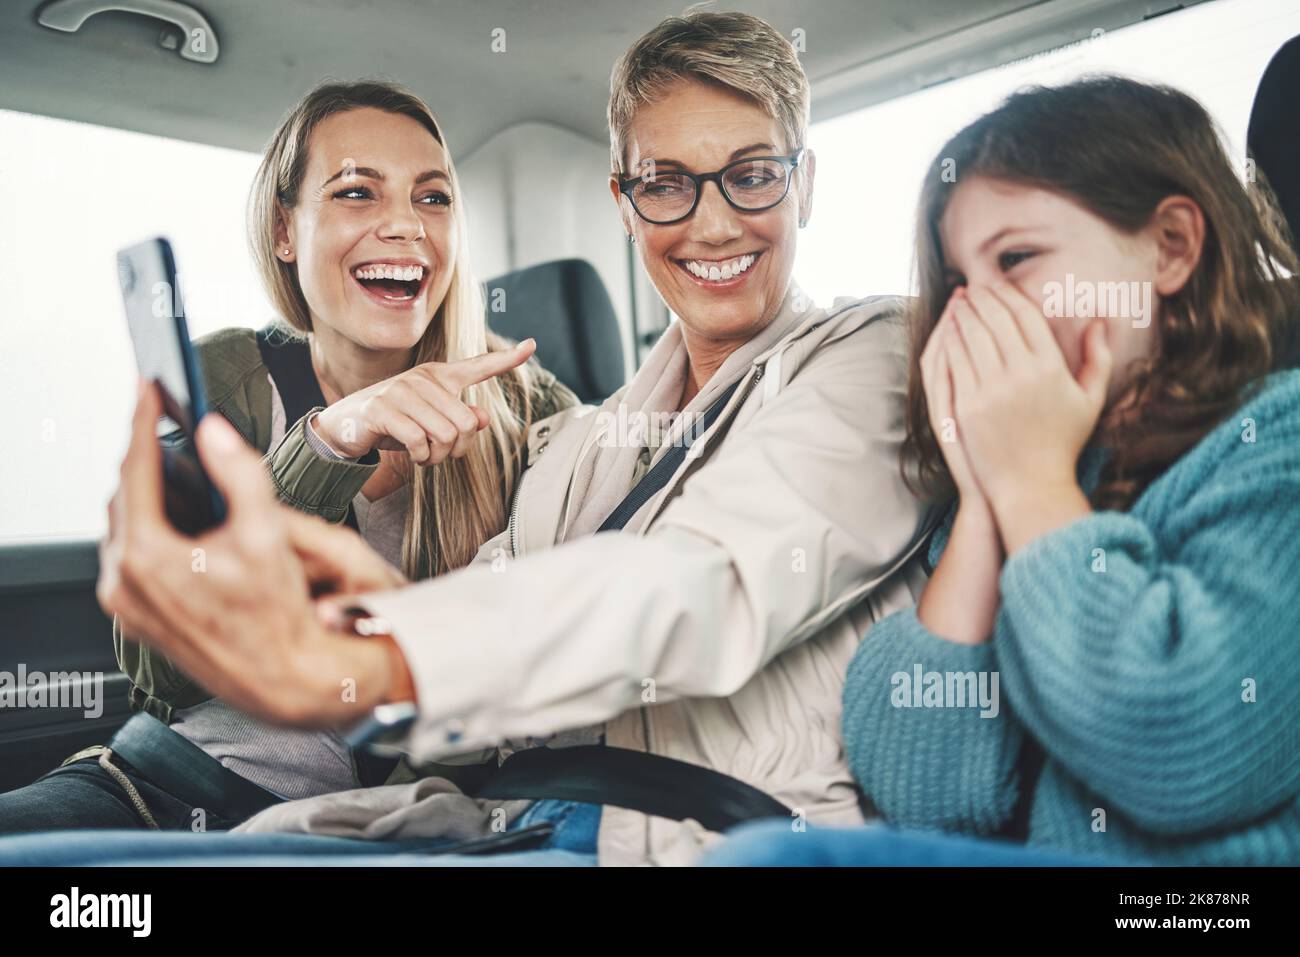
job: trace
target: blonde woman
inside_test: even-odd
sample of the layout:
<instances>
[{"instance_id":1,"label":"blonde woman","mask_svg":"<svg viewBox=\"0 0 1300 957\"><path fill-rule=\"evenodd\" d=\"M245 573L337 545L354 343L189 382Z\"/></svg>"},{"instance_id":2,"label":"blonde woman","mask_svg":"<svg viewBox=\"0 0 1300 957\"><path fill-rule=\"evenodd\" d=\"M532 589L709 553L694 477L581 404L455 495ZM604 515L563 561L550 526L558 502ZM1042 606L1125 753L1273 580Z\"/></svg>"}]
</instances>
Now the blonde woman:
<instances>
[{"instance_id":1,"label":"blonde woman","mask_svg":"<svg viewBox=\"0 0 1300 957\"><path fill-rule=\"evenodd\" d=\"M271 141L252 186L249 214L250 244L272 303L289 328L223 330L197 342L210 403L261 453L279 497L301 510L355 527L369 546L393 566L392 584L424 578L466 565L482 543L506 527L506 509L521 467L522 442L529 423L577 403L572 393L529 359L532 340L512 347L486 330L481 294L469 271L464 212L450 152L433 114L417 96L391 83L359 82L322 84L291 109ZM115 626L115 644L137 714L114 742L136 759L133 764L113 746L87 749L32 785L0 796L0 832L80 828L226 829L271 803L383 782L391 768L359 760L334 733L291 730L262 723L223 703L161 656L126 639Z\"/></svg>"}]
</instances>

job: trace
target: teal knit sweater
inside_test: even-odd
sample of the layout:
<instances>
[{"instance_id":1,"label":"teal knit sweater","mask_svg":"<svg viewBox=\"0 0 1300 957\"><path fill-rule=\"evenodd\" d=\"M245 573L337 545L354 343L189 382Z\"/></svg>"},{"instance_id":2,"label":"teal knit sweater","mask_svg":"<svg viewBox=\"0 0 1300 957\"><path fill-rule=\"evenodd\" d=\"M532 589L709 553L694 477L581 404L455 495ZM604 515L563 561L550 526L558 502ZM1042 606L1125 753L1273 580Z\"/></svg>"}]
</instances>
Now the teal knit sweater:
<instances>
[{"instance_id":1,"label":"teal knit sweater","mask_svg":"<svg viewBox=\"0 0 1300 957\"><path fill-rule=\"evenodd\" d=\"M1023 785L1021 753L1032 738L1046 758L1029 795L1028 843L1127 861L1167 864L1300 864L1300 370L1268 376L1254 396L1150 485L1128 512L1097 512L1034 541L1006 561L1000 577L1001 604L991 642L973 647L946 641L924 628L911 608L878 622L864 638L846 677L843 729L848 759L867 796L894 826L993 835L1010 821ZM981 717L981 707L964 707L946 673L998 674L999 708L996 717ZM946 697L928 676L911 690L917 667L944 678ZM1085 488L1100 459L1094 453L1082 464ZM930 551L935 562L947 534Z\"/></svg>"}]
</instances>

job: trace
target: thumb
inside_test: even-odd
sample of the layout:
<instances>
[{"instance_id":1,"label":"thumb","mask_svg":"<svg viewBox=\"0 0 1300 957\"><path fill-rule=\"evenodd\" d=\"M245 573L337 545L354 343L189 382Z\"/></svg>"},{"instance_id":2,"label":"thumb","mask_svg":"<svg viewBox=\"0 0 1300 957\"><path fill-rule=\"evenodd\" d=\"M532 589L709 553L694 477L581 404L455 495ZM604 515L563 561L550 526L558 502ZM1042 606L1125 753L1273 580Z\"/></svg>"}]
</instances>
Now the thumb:
<instances>
[{"instance_id":1,"label":"thumb","mask_svg":"<svg viewBox=\"0 0 1300 957\"><path fill-rule=\"evenodd\" d=\"M1113 355L1110 350L1108 340L1108 331L1106 319L1094 319L1085 334L1084 343L1084 360L1078 376L1078 382L1096 409L1100 409L1104 403L1113 367Z\"/></svg>"},{"instance_id":2,"label":"thumb","mask_svg":"<svg viewBox=\"0 0 1300 957\"><path fill-rule=\"evenodd\" d=\"M196 431L196 444L205 470L225 500L230 515L235 518L242 513L266 510L273 502L270 484L260 457L246 445L239 433L219 414L211 413L203 417Z\"/></svg>"}]
</instances>

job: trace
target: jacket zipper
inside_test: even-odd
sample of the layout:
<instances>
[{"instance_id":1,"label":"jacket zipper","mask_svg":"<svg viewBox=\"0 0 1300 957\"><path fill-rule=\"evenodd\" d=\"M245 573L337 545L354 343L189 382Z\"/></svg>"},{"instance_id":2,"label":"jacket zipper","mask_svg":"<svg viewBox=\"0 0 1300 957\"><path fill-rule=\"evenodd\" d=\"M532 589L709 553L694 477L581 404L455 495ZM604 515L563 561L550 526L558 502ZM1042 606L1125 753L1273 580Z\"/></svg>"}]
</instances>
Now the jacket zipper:
<instances>
[{"instance_id":1,"label":"jacket zipper","mask_svg":"<svg viewBox=\"0 0 1300 957\"><path fill-rule=\"evenodd\" d=\"M526 471L520 473L512 498L508 521L508 531L512 558L518 558L517 531L517 514L521 489Z\"/></svg>"},{"instance_id":2,"label":"jacket zipper","mask_svg":"<svg viewBox=\"0 0 1300 957\"><path fill-rule=\"evenodd\" d=\"M742 393L740 399L737 403L737 408L747 399L755 384L762 380L766 367L766 363L757 366L755 375Z\"/></svg>"}]
</instances>

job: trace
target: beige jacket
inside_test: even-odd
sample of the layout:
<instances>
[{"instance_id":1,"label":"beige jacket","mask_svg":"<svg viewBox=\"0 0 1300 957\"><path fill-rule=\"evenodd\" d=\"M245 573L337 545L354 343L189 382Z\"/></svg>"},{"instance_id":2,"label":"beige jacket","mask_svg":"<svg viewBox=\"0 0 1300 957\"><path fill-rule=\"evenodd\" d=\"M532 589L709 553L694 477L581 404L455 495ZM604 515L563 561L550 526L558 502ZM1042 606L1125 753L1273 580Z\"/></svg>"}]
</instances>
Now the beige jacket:
<instances>
[{"instance_id":1,"label":"beige jacket","mask_svg":"<svg viewBox=\"0 0 1300 957\"><path fill-rule=\"evenodd\" d=\"M793 284L774 323L731 356L685 411L701 410L738 377L742 384L669 485L640 509L624 531L566 540L568 525L584 503L570 500L600 442L599 426L654 363L684 346L674 324L631 383L601 406L567 410L530 428L529 459L505 532L485 544L470 569L366 599L368 608L391 621L417 686L421 714L403 745L419 761L441 761L476 749L537 744L559 731L603 726L608 745L641 749L720 770L767 791L813 823L848 825L864 820L840 736L841 692L847 664L873 621L913 603L925 580L917 548L932 518L901 482L898 463L903 430L907 346L897 298L839 304L829 313L809 306ZM598 840L601 864L687 864L715 837L699 826L606 807Z\"/></svg>"}]
</instances>

